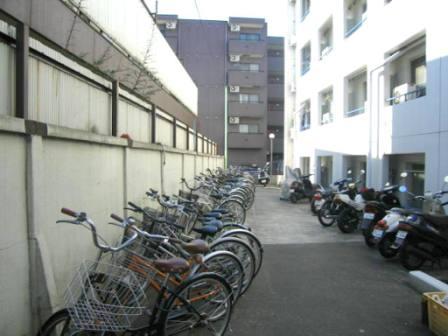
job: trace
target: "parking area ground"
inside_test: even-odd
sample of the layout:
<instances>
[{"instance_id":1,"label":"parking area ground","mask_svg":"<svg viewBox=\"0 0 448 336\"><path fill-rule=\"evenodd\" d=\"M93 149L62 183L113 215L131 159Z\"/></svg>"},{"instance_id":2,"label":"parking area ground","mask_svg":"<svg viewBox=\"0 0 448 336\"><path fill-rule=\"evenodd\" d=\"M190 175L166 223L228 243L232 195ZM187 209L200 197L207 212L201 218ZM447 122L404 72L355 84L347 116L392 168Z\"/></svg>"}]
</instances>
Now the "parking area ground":
<instances>
[{"instance_id":1,"label":"parking area ground","mask_svg":"<svg viewBox=\"0 0 448 336\"><path fill-rule=\"evenodd\" d=\"M343 235L336 227L324 228L319 224L316 217L312 216L306 203L295 205L279 200L279 189L258 188L256 204L250 212L248 221L265 246L264 265L247 294L241 298L235 309L229 334L241 336L250 335L268 335L279 336L290 335L313 336L390 335L430 335L429 331L420 322L420 296L406 285L407 272L395 261L385 261L377 252L366 247L359 234Z\"/></svg>"}]
</instances>

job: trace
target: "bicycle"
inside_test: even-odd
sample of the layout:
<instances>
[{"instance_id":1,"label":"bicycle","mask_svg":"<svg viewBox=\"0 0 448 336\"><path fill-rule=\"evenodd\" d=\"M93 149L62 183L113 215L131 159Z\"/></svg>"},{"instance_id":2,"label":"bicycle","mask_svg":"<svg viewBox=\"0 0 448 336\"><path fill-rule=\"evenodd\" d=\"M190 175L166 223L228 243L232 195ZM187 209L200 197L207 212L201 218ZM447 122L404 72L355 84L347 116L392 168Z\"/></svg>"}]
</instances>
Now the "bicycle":
<instances>
[{"instance_id":1,"label":"bicycle","mask_svg":"<svg viewBox=\"0 0 448 336\"><path fill-rule=\"evenodd\" d=\"M98 262L83 263L68 287L65 296L66 308L57 312L50 317L39 330L38 336L63 335L128 335L178 335L186 331L192 336L199 330L201 335L205 332L214 335L224 335L230 321L232 310L232 289L221 276L211 273L202 273L188 277L173 289L168 286L170 280L190 270L190 264L183 258L172 258L165 260L158 259L151 262L154 268L164 275L154 304L147 307L149 290L148 281L154 281L154 278L149 279L149 274L144 281L129 268L118 265L110 265ZM126 231L131 232L125 241L115 247L99 242L100 237L92 220L84 213L63 208L61 212L76 219L74 220L61 220L56 222L81 225L91 230L94 244L100 251L116 253L131 247L139 235L132 225L123 225ZM147 322L142 326L134 326L137 317L144 317ZM151 235L156 239L162 239L157 235Z\"/></svg>"}]
</instances>

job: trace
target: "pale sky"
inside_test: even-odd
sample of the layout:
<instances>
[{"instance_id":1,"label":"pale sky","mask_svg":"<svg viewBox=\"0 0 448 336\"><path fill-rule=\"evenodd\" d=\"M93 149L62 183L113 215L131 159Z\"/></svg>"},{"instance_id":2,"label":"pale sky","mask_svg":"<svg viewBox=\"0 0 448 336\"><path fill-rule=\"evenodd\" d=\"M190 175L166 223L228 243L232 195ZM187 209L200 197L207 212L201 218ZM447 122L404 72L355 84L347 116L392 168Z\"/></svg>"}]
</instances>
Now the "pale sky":
<instances>
[{"instance_id":1,"label":"pale sky","mask_svg":"<svg viewBox=\"0 0 448 336\"><path fill-rule=\"evenodd\" d=\"M250 17L265 18L268 23L268 34L271 36L285 36L287 29L287 6L288 0L196 0L201 19L206 20L228 20L228 16L245 17ZM196 7L195 0L158 0L158 14L176 14L182 19L200 19ZM153 10L155 0L146 0L148 4Z\"/></svg>"}]
</instances>

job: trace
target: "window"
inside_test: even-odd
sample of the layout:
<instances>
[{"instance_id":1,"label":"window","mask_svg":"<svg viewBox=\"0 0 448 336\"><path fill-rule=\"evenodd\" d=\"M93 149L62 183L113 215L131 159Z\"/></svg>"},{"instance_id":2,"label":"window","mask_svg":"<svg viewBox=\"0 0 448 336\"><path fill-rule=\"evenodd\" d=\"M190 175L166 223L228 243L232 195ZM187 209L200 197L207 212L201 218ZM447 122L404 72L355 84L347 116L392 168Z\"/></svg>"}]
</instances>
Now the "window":
<instances>
[{"instance_id":1,"label":"window","mask_svg":"<svg viewBox=\"0 0 448 336\"><path fill-rule=\"evenodd\" d=\"M257 133L259 132L257 124L240 124L239 127L239 133Z\"/></svg>"},{"instance_id":2,"label":"window","mask_svg":"<svg viewBox=\"0 0 448 336\"><path fill-rule=\"evenodd\" d=\"M306 130L310 128L310 100L306 100L308 101L303 102L300 109L299 113L300 119L300 130L302 131Z\"/></svg>"},{"instance_id":3,"label":"window","mask_svg":"<svg viewBox=\"0 0 448 336\"><path fill-rule=\"evenodd\" d=\"M240 93L239 98L240 103L259 103L259 95L257 94L241 94Z\"/></svg>"},{"instance_id":4,"label":"window","mask_svg":"<svg viewBox=\"0 0 448 336\"><path fill-rule=\"evenodd\" d=\"M385 101L392 105L403 103L426 95L427 70L426 65L426 48L425 37L421 37L421 42L413 41L402 47L397 51L391 53L399 53L399 57L389 64L386 71L389 73L389 88L386 84L386 93L388 89L389 98Z\"/></svg>"},{"instance_id":5,"label":"window","mask_svg":"<svg viewBox=\"0 0 448 336\"><path fill-rule=\"evenodd\" d=\"M269 49L268 52L268 56L271 57L283 57L284 55L283 50L281 50Z\"/></svg>"},{"instance_id":6,"label":"window","mask_svg":"<svg viewBox=\"0 0 448 336\"><path fill-rule=\"evenodd\" d=\"M333 31L332 22L331 18L329 22L328 22L321 28L320 33L320 56L321 60L323 58L330 53L333 47Z\"/></svg>"},{"instance_id":7,"label":"window","mask_svg":"<svg viewBox=\"0 0 448 336\"><path fill-rule=\"evenodd\" d=\"M310 11L310 0L302 0L302 6L301 4L302 12L302 21L304 20L309 13Z\"/></svg>"},{"instance_id":8,"label":"window","mask_svg":"<svg viewBox=\"0 0 448 336\"><path fill-rule=\"evenodd\" d=\"M367 17L367 0L345 0L345 37L348 37L361 27Z\"/></svg>"},{"instance_id":9,"label":"window","mask_svg":"<svg viewBox=\"0 0 448 336\"><path fill-rule=\"evenodd\" d=\"M333 98L333 89L331 88L329 89L324 91L320 93L320 121L321 125L327 124L332 122L333 120L332 106Z\"/></svg>"},{"instance_id":10,"label":"window","mask_svg":"<svg viewBox=\"0 0 448 336\"><path fill-rule=\"evenodd\" d=\"M365 70L360 73L351 77L347 81L347 107L345 115L347 117L351 117L365 112L365 103L367 99L367 74Z\"/></svg>"},{"instance_id":11,"label":"window","mask_svg":"<svg viewBox=\"0 0 448 336\"><path fill-rule=\"evenodd\" d=\"M303 75L307 73L310 69L311 61L311 46L309 42L307 45L302 48L301 55L302 60L301 65L301 74Z\"/></svg>"},{"instance_id":12,"label":"window","mask_svg":"<svg viewBox=\"0 0 448 336\"><path fill-rule=\"evenodd\" d=\"M279 74L269 74L268 79L268 83L271 84L282 84L284 80L284 76Z\"/></svg>"},{"instance_id":13,"label":"window","mask_svg":"<svg viewBox=\"0 0 448 336\"><path fill-rule=\"evenodd\" d=\"M260 34L250 33L240 33L239 38L240 40L253 41L259 41L260 39Z\"/></svg>"},{"instance_id":14,"label":"window","mask_svg":"<svg viewBox=\"0 0 448 336\"><path fill-rule=\"evenodd\" d=\"M255 63L238 63L234 65L236 69L242 71L259 72L260 65Z\"/></svg>"}]
</instances>

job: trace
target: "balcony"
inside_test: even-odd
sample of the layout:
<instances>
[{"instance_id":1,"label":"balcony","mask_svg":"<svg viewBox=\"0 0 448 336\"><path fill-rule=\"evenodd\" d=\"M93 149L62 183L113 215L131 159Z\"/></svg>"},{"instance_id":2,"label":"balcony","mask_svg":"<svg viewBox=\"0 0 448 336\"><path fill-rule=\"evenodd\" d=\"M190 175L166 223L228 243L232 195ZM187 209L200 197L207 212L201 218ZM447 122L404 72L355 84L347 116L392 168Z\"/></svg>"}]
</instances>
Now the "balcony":
<instances>
[{"instance_id":1,"label":"balcony","mask_svg":"<svg viewBox=\"0 0 448 336\"><path fill-rule=\"evenodd\" d=\"M230 55L247 55L253 57L261 57L265 56L266 52L266 42L263 40L254 41L240 40L229 40L229 46L228 51Z\"/></svg>"},{"instance_id":2,"label":"balcony","mask_svg":"<svg viewBox=\"0 0 448 336\"><path fill-rule=\"evenodd\" d=\"M268 84L268 98L277 99L284 99L284 85L282 84Z\"/></svg>"},{"instance_id":3,"label":"balcony","mask_svg":"<svg viewBox=\"0 0 448 336\"><path fill-rule=\"evenodd\" d=\"M267 136L263 133L228 133L228 148L233 149L250 149L265 148Z\"/></svg>"},{"instance_id":4,"label":"balcony","mask_svg":"<svg viewBox=\"0 0 448 336\"><path fill-rule=\"evenodd\" d=\"M240 117L261 118L265 117L266 113L266 105L263 103L257 102L259 103L241 103L238 101L229 101L228 105L229 111L229 116L233 117L234 116Z\"/></svg>"},{"instance_id":5,"label":"balcony","mask_svg":"<svg viewBox=\"0 0 448 336\"><path fill-rule=\"evenodd\" d=\"M284 122L284 115L283 111L268 111L268 125L271 126L283 126Z\"/></svg>"},{"instance_id":6,"label":"balcony","mask_svg":"<svg viewBox=\"0 0 448 336\"><path fill-rule=\"evenodd\" d=\"M232 70L228 72L228 81L229 85L235 86L246 87L258 87L265 86L267 82L267 76L266 72L249 71Z\"/></svg>"}]
</instances>

